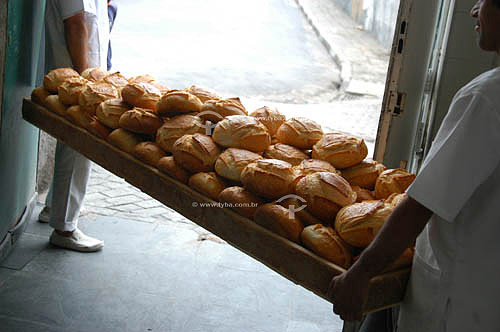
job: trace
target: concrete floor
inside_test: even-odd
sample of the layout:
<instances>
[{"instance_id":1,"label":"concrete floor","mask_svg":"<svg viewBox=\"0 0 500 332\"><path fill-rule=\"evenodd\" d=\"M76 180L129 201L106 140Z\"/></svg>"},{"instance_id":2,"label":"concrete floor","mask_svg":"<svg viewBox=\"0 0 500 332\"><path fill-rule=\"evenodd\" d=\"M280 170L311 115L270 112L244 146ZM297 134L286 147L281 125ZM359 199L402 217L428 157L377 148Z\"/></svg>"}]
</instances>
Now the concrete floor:
<instances>
[{"instance_id":1,"label":"concrete floor","mask_svg":"<svg viewBox=\"0 0 500 332\"><path fill-rule=\"evenodd\" d=\"M10 256L0 264L0 332L62 332L97 331L102 332L157 331L193 332L198 331L313 332L342 331L342 321L332 313L330 304L312 293L296 285L215 237L200 233L199 228L180 223L150 223L110 217L100 217L93 219L80 220L80 228L89 234L105 240L105 249L100 253L85 254L58 249L48 244L49 226L32 220Z\"/></svg>"}]
</instances>

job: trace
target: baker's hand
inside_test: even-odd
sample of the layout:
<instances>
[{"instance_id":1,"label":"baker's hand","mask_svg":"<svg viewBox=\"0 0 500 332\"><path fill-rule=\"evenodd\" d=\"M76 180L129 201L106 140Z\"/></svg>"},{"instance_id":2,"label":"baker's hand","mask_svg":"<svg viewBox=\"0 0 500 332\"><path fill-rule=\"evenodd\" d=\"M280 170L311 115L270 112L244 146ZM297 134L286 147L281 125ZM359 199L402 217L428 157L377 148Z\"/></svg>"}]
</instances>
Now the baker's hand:
<instances>
[{"instance_id":1,"label":"baker's hand","mask_svg":"<svg viewBox=\"0 0 500 332\"><path fill-rule=\"evenodd\" d=\"M361 321L363 316L363 311L362 310L367 298L370 277L360 272L350 270L333 278L330 283L328 291L328 295L333 302L333 312L341 317L342 320L347 321Z\"/></svg>"}]
</instances>

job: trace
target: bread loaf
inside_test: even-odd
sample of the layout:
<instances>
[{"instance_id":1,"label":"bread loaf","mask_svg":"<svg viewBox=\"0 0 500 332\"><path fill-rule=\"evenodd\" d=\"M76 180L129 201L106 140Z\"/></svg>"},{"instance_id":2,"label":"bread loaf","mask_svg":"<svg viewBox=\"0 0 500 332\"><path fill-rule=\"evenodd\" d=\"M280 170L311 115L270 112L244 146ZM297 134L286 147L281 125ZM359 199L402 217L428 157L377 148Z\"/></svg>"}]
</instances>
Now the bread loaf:
<instances>
[{"instance_id":1,"label":"bread loaf","mask_svg":"<svg viewBox=\"0 0 500 332\"><path fill-rule=\"evenodd\" d=\"M126 130L122 128L119 128L112 131L107 137L107 141L124 151L131 154L134 154L135 148L136 145L144 141L143 137L139 135Z\"/></svg>"},{"instance_id":2,"label":"bread loaf","mask_svg":"<svg viewBox=\"0 0 500 332\"><path fill-rule=\"evenodd\" d=\"M270 146L263 152L263 157L271 159L276 159L283 160L290 163L291 165L296 166L300 164L300 163L305 160L309 158L305 153L298 149L290 145L282 144L283 143L279 143Z\"/></svg>"},{"instance_id":3,"label":"bread loaf","mask_svg":"<svg viewBox=\"0 0 500 332\"><path fill-rule=\"evenodd\" d=\"M300 149L309 149L322 138L323 132L320 125L309 119L301 117L289 119L280 126L276 134L279 142L294 146Z\"/></svg>"},{"instance_id":4,"label":"bread loaf","mask_svg":"<svg viewBox=\"0 0 500 332\"><path fill-rule=\"evenodd\" d=\"M224 118L231 115L247 115L247 111L241 103L234 99L222 99L218 100L208 100L202 105L200 114L198 115L204 120L208 120L214 122L214 123L220 121Z\"/></svg>"},{"instance_id":5,"label":"bread loaf","mask_svg":"<svg viewBox=\"0 0 500 332\"><path fill-rule=\"evenodd\" d=\"M166 151L171 152L174 144L176 140L185 135L191 135L197 133L205 133L204 125L199 117L191 115L179 115L165 121L161 127L157 131L156 138L156 142L162 149Z\"/></svg>"},{"instance_id":6,"label":"bread loaf","mask_svg":"<svg viewBox=\"0 0 500 332\"><path fill-rule=\"evenodd\" d=\"M126 103L121 99L108 99L99 104L96 110L96 115L101 123L112 129L116 129L120 127L119 122L121 116L126 112L130 110L130 108L127 103Z\"/></svg>"},{"instance_id":7,"label":"bread loaf","mask_svg":"<svg viewBox=\"0 0 500 332\"><path fill-rule=\"evenodd\" d=\"M160 159L166 156L165 152L155 143L148 141L144 141L146 142L141 142L136 145L134 149L134 154L137 158L146 163L156 168Z\"/></svg>"},{"instance_id":8,"label":"bread loaf","mask_svg":"<svg viewBox=\"0 0 500 332\"><path fill-rule=\"evenodd\" d=\"M120 127L139 134L156 135L157 130L162 126L163 122L164 121L155 114L148 110L135 107L134 109L127 111L120 116L119 123Z\"/></svg>"},{"instance_id":9,"label":"bread loaf","mask_svg":"<svg viewBox=\"0 0 500 332\"><path fill-rule=\"evenodd\" d=\"M42 106L47 107L46 98L50 95L49 92L42 87L37 87L32 91L31 96L31 100L36 103Z\"/></svg>"},{"instance_id":10,"label":"bread loaf","mask_svg":"<svg viewBox=\"0 0 500 332\"><path fill-rule=\"evenodd\" d=\"M331 172L336 174L341 175L340 171L336 170L332 165L327 162L322 160L312 159L304 159L300 164L295 167L299 177L301 178L309 174L320 172Z\"/></svg>"},{"instance_id":11,"label":"bread loaf","mask_svg":"<svg viewBox=\"0 0 500 332\"><path fill-rule=\"evenodd\" d=\"M45 102L45 106L50 110L62 116L66 116L67 114L67 109L66 105L62 104L59 99L59 95L50 95L46 97Z\"/></svg>"},{"instance_id":12,"label":"bread loaf","mask_svg":"<svg viewBox=\"0 0 500 332\"><path fill-rule=\"evenodd\" d=\"M241 173L246 166L251 163L263 158L259 154L246 150L234 148L228 148L220 154L216 161L215 166L215 170L217 174L227 179L237 182L241 182Z\"/></svg>"},{"instance_id":13,"label":"bread loaf","mask_svg":"<svg viewBox=\"0 0 500 332\"><path fill-rule=\"evenodd\" d=\"M372 201L366 201L359 203L355 203L349 206L346 206L339 211L335 220L335 229L343 240L349 244L356 247L364 248L368 246L383 225L393 209L389 204L385 203L381 200L374 200Z\"/></svg>"},{"instance_id":14,"label":"bread loaf","mask_svg":"<svg viewBox=\"0 0 500 332\"><path fill-rule=\"evenodd\" d=\"M256 223L271 231L296 243L300 243L300 238L303 228L302 222L295 216L291 216L288 209L273 203L267 203L258 207L255 213L254 218Z\"/></svg>"},{"instance_id":15,"label":"bread loaf","mask_svg":"<svg viewBox=\"0 0 500 332\"><path fill-rule=\"evenodd\" d=\"M90 115L95 115L98 105L102 102L109 99L117 98L119 97L119 93L116 87L110 84L102 82L89 82L81 92L79 96L79 104L84 112L88 113Z\"/></svg>"},{"instance_id":16,"label":"bread loaf","mask_svg":"<svg viewBox=\"0 0 500 332\"><path fill-rule=\"evenodd\" d=\"M292 168L292 165L284 161L273 159L262 159L247 165L243 170L241 174L241 178L244 188L257 195L269 199L278 199L294 192L294 188L296 175Z\"/></svg>"},{"instance_id":17,"label":"bread loaf","mask_svg":"<svg viewBox=\"0 0 500 332\"><path fill-rule=\"evenodd\" d=\"M203 172L207 172L213 170L215 162L220 153L220 149L209 136L196 133L192 135L185 135L178 139L173 145L172 152L176 163L192 173Z\"/></svg>"},{"instance_id":18,"label":"bread loaf","mask_svg":"<svg viewBox=\"0 0 500 332\"><path fill-rule=\"evenodd\" d=\"M103 139L107 139L107 138L112 131L113 130L109 128L100 122L97 118L98 117L92 117L92 120L90 121L88 130L94 134L95 135Z\"/></svg>"},{"instance_id":19,"label":"bread loaf","mask_svg":"<svg viewBox=\"0 0 500 332\"><path fill-rule=\"evenodd\" d=\"M235 211L239 214L250 219L253 219L258 206L264 204L264 201L259 197L253 194L245 189L241 187L236 186L232 186L225 189L220 193L218 198L219 202L225 204L224 207L229 207Z\"/></svg>"},{"instance_id":20,"label":"bread loaf","mask_svg":"<svg viewBox=\"0 0 500 332\"><path fill-rule=\"evenodd\" d=\"M407 193L393 193L389 195L385 200L386 203L390 204L393 209L397 207L402 201L408 197Z\"/></svg>"},{"instance_id":21,"label":"bread loaf","mask_svg":"<svg viewBox=\"0 0 500 332\"><path fill-rule=\"evenodd\" d=\"M118 89L119 92L129 83L126 77L124 76L119 72L115 72L113 73L109 73L99 81L104 82L110 84L114 86Z\"/></svg>"},{"instance_id":22,"label":"bread loaf","mask_svg":"<svg viewBox=\"0 0 500 332\"><path fill-rule=\"evenodd\" d=\"M70 119L70 121L83 128L88 129L90 128L90 124L93 120L93 117L87 113L82 111L80 106L79 105L76 105L69 107L66 112L66 117Z\"/></svg>"},{"instance_id":23,"label":"bread loaf","mask_svg":"<svg viewBox=\"0 0 500 332\"><path fill-rule=\"evenodd\" d=\"M356 202L361 202L367 200L375 200L375 196L373 195L372 191L368 190L369 189L362 188L358 186L351 186L353 191L357 194Z\"/></svg>"},{"instance_id":24,"label":"bread loaf","mask_svg":"<svg viewBox=\"0 0 500 332\"><path fill-rule=\"evenodd\" d=\"M79 77L70 77L58 87L58 91L59 99L63 104L68 105L79 105L79 97L84 88L88 81L84 78L77 76Z\"/></svg>"},{"instance_id":25,"label":"bread loaf","mask_svg":"<svg viewBox=\"0 0 500 332\"><path fill-rule=\"evenodd\" d=\"M156 111L159 115L164 116L169 116L173 114L192 113L192 112L197 113L201 111L202 103L196 95L192 94L187 91L179 90L175 90L162 95L156 105Z\"/></svg>"},{"instance_id":26,"label":"bread loaf","mask_svg":"<svg viewBox=\"0 0 500 332\"><path fill-rule=\"evenodd\" d=\"M157 167L163 172L167 174L177 180L183 183L187 184L189 179L190 175L185 169L176 164L173 156L167 156L161 158L158 162Z\"/></svg>"},{"instance_id":27,"label":"bread loaf","mask_svg":"<svg viewBox=\"0 0 500 332\"><path fill-rule=\"evenodd\" d=\"M219 95L214 91L210 89L199 87L193 84L190 88L184 89L188 92L198 97L201 102L204 103L209 100L216 100L221 99Z\"/></svg>"},{"instance_id":28,"label":"bread loaf","mask_svg":"<svg viewBox=\"0 0 500 332\"><path fill-rule=\"evenodd\" d=\"M330 227L325 226L321 224L306 226L301 234L301 240L306 247L321 257L325 258L327 260L344 268L348 268L350 266L352 258L348 245L342 240L335 230Z\"/></svg>"},{"instance_id":29,"label":"bread loaf","mask_svg":"<svg viewBox=\"0 0 500 332\"><path fill-rule=\"evenodd\" d=\"M353 166L364 160L368 153L368 150L364 140L344 133L327 133L313 146L312 155L313 158L327 161L335 167L341 169Z\"/></svg>"},{"instance_id":30,"label":"bread loaf","mask_svg":"<svg viewBox=\"0 0 500 332\"><path fill-rule=\"evenodd\" d=\"M307 205L306 209L323 222L333 222L338 211L343 207L352 204L356 201L356 195L353 191L348 182L340 176L335 173L327 172L316 172L303 177L297 184L295 190L296 194L307 201Z\"/></svg>"},{"instance_id":31,"label":"bread loaf","mask_svg":"<svg viewBox=\"0 0 500 332\"><path fill-rule=\"evenodd\" d=\"M218 200L219 195L226 187L225 181L214 172L200 172L193 175L189 178L188 185L199 192L209 197L214 200Z\"/></svg>"},{"instance_id":32,"label":"bread loaf","mask_svg":"<svg viewBox=\"0 0 500 332\"><path fill-rule=\"evenodd\" d=\"M404 169L399 168L397 169L389 169L382 172L377 179L375 185L375 197L378 199L383 199L387 198L390 194L395 193L402 193L406 191L406 190L414 180L416 176Z\"/></svg>"},{"instance_id":33,"label":"bread loaf","mask_svg":"<svg viewBox=\"0 0 500 332\"><path fill-rule=\"evenodd\" d=\"M307 206L307 202L302 198L294 195L294 196L284 199L280 199L276 202L285 208L289 210L292 215L296 215L300 219L304 226L309 225L313 225L321 223L322 221L312 215L305 207Z\"/></svg>"},{"instance_id":34,"label":"bread loaf","mask_svg":"<svg viewBox=\"0 0 500 332\"><path fill-rule=\"evenodd\" d=\"M238 115L228 116L224 119L218 122L213 132L213 138L216 143L224 147L240 148L256 152L261 152L265 150L270 146L271 138L265 126L253 117Z\"/></svg>"},{"instance_id":35,"label":"bread loaf","mask_svg":"<svg viewBox=\"0 0 500 332\"><path fill-rule=\"evenodd\" d=\"M102 80L103 78L109 74L107 71L99 67L94 67L92 68L88 68L83 71L81 75L81 76L87 80L95 82L98 81Z\"/></svg>"},{"instance_id":36,"label":"bread loaf","mask_svg":"<svg viewBox=\"0 0 500 332\"><path fill-rule=\"evenodd\" d=\"M149 83L130 83L126 85L121 89L122 99L130 105L136 107L154 110L156 104L161 97L161 93L159 89Z\"/></svg>"},{"instance_id":37,"label":"bread loaf","mask_svg":"<svg viewBox=\"0 0 500 332\"><path fill-rule=\"evenodd\" d=\"M382 164L375 161L371 159L366 159L360 163L345 169L342 172L342 176L353 186L358 186L370 190L374 189L376 180L381 173L386 169Z\"/></svg>"},{"instance_id":38,"label":"bread loaf","mask_svg":"<svg viewBox=\"0 0 500 332\"><path fill-rule=\"evenodd\" d=\"M264 106L252 112L250 115L254 117L266 126L270 135L272 136L275 135L279 127L286 121L286 117L275 108L274 109Z\"/></svg>"},{"instance_id":39,"label":"bread loaf","mask_svg":"<svg viewBox=\"0 0 500 332\"><path fill-rule=\"evenodd\" d=\"M74 70L75 69L69 68L58 68L51 71L44 76L43 83L43 87L49 92L54 94L58 92L59 86L68 79L72 77L80 77L79 73Z\"/></svg>"}]
</instances>

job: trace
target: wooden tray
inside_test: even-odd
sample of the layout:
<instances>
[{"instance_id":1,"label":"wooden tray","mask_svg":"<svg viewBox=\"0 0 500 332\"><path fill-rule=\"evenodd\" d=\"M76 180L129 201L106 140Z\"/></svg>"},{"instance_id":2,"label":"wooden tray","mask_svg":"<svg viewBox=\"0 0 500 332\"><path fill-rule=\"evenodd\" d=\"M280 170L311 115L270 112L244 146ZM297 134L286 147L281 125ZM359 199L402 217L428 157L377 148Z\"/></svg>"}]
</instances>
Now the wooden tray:
<instances>
[{"instance_id":1,"label":"wooden tray","mask_svg":"<svg viewBox=\"0 0 500 332\"><path fill-rule=\"evenodd\" d=\"M258 225L251 220L237 214L228 208L200 207L200 203L214 203L216 202L132 156L55 113L25 98L23 102L22 114L25 120L63 142L88 158L141 190L227 242L238 249L266 265L286 278L331 302L326 294L331 278L344 272L343 268L329 262L303 247L277 235ZM367 313L390 307L400 302L404 294L409 275L409 268L402 270L383 274L371 280L369 296L365 309Z\"/></svg>"}]
</instances>

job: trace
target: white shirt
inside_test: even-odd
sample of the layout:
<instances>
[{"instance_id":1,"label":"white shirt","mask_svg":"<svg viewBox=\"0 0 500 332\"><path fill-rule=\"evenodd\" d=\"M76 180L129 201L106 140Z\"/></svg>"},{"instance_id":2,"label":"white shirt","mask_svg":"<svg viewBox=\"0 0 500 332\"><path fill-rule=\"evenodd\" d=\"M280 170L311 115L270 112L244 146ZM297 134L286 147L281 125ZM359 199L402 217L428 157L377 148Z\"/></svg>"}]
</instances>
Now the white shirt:
<instances>
[{"instance_id":1,"label":"white shirt","mask_svg":"<svg viewBox=\"0 0 500 332\"><path fill-rule=\"evenodd\" d=\"M106 62L109 37L109 21L107 11L107 0L47 0L46 5L45 20L46 42L46 72L53 69L63 67L73 67L70 55L65 42L64 25L64 20L73 16L79 13L85 13L85 21L89 37L89 67L97 67L101 66L106 69Z\"/></svg>"},{"instance_id":2,"label":"white shirt","mask_svg":"<svg viewBox=\"0 0 500 332\"><path fill-rule=\"evenodd\" d=\"M482 331L500 331L500 125L500 68L496 68L477 77L457 93L419 173L407 194L435 213L417 240L416 250L409 284L400 312L398 332L417 331Z\"/></svg>"}]
</instances>

